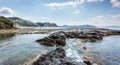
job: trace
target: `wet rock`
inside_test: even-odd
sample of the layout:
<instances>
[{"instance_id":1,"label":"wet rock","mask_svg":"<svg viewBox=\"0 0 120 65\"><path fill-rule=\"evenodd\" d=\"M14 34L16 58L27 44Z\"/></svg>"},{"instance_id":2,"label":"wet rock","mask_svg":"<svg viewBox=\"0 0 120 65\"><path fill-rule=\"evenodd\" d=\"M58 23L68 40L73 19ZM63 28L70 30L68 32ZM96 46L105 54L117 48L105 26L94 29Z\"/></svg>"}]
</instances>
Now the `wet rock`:
<instances>
[{"instance_id":1,"label":"wet rock","mask_svg":"<svg viewBox=\"0 0 120 65\"><path fill-rule=\"evenodd\" d=\"M93 64L89 61L84 61L84 63L86 63L87 65L91 65Z\"/></svg>"},{"instance_id":2,"label":"wet rock","mask_svg":"<svg viewBox=\"0 0 120 65\"><path fill-rule=\"evenodd\" d=\"M45 55L43 55L40 57L39 57L37 61L33 62L33 64L31 65L78 65L76 63L71 61L66 57L65 50L62 48L58 48L55 50L50 52ZM80 63L80 65L81 65L81 64Z\"/></svg>"},{"instance_id":3,"label":"wet rock","mask_svg":"<svg viewBox=\"0 0 120 65\"><path fill-rule=\"evenodd\" d=\"M95 42L99 40L102 40L104 36L115 35L120 35L120 31L105 29L101 29L95 28L97 29L83 29L80 31L76 30L78 29L71 31L69 31L65 32L67 31L62 31L56 32L50 35L49 36L42 39L36 41L39 42L41 44L53 46L55 45L58 46L58 45L65 46L66 44L66 39L69 38L77 38L82 39L86 42Z\"/></svg>"},{"instance_id":4,"label":"wet rock","mask_svg":"<svg viewBox=\"0 0 120 65\"><path fill-rule=\"evenodd\" d=\"M84 47L82 48L85 50L88 48Z\"/></svg>"}]
</instances>

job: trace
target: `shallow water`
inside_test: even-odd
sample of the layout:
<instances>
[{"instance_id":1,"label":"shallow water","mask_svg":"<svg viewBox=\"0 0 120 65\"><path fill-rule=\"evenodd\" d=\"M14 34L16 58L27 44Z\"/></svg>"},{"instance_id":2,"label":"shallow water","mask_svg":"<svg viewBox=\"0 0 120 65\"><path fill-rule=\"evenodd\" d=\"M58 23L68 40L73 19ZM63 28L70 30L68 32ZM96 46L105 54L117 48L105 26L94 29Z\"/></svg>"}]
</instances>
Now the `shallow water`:
<instances>
[{"instance_id":1,"label":"shallow water","mask_svg":"<svg viewBox=\"0 0 120 65\"><path fill-rule=\"evenodd\" d=\"M20 65L25 62L32 59L32 58L37 57L35 56L41 53L45 50L52 50L53 46L52 48L50 47L46 47L48 46L41 45L35 42L35 40L42 38L48 35L49 34L17 34L14 36L9 38L3 39L5 40L0 40L0 65Z\"/></svg>"},{"instance_id":2,"label":"shallow water","mask_svg":"<svg viewBox=\"0 0 120 65\"><path fill-rule=\"evenodd\" d=\"M50 35L48 34L15 34L17 35L7 38L3 38L5 39L0 40L0 65L21 65L26 62L34 58L39 54L43 53L46 50L50 51L55 49L55 47L52 47L41 45L35 42L35 40L42 38L45 38L43 37ZM91 47L96 50L103 56L110 62L114 64L112 65L119 65L120 61L119 58L120 60L120 36L111 36L107 37L103 37L105 38L101 41L93 43L89 42L86 43L82 42L79 41L79 43L82 43L86 45L87 46ZM65 48L67 57L70 57L74 61L79 62L83 62L83 60L79 54L82 49L83 48L79 48L78 43L77 41L76 43L76 39L70 39L65 41L70 44L68 44L63 48Z\"/></svg>"},{"instance_id":3,"label":"shallow water","mask_svg":"<svg viewBox=\"0 0 120 65\"><path fill-rule=\"evenodd\" d=\"M107 62L108 60L111 64L112 65L112 64L115 65L120 65L120 36L110 36L108 37L103 37L105 38L101 41L94 43L87 42L86 44L91 46L98 51L101 55L107 59Z\"/></svg>"}]
</instances>

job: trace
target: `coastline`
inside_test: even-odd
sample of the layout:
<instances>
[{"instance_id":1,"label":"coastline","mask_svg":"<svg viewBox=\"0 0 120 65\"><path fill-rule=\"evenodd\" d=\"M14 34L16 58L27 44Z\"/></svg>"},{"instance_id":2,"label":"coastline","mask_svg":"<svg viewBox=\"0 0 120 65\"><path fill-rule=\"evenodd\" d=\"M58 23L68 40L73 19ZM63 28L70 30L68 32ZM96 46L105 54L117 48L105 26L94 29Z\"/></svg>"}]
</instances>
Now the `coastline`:
<instances>
[{"instance_id":1,"label":"coastline","mask_svg":"<svg viewBox=\"0 0 120 65\"><path fill-rule=\"evenodd\" d=\"M21 34L40 34L49 33L55 31L60 30L62 29L46 29L42 28L44 29L38 28L39 29L31 28L19 28L17 29L2 29L0 30L0 34L12 33Z\"/></svg>"},{"instance_id":2,"label":"coastline","mask_svg":"<svg viewBox=\"0 0 120 65\"><path fill-rule=\"evenodd\" d=\"M75 41L77 42L69 42L70 43L66 42L65 45L65 46L67 45L69 46L66 48L70 48L70 49L66 49L62 46L65 52L67 53L66 56L72 57L72 56L68 54L71 54L77 56L78 56L79 59L82 58L82 62L87 63L100 65L99 62L99 60L101 64L102 63L102 65L106 65L102 62L105 62L104 60L106 60L100 56L98 52L94 51L94 49L92 49L88 46L84 46L86 45L84 43L82 44L79 42L85 42L87 41L83 41L86 39L88 40L87 42L89 42L90 41L89 38L91 39L92 38L91 35L92 32L93 36L94 37L96 38L97 35L99 37L100 34L101 36L100 32L101 33L100 31L105 32L103 33L102 34L104 36L118 35L119 32L117 33L116 34L117 30L104 29L100 28L86 29L88 28L84 29L79 29L79 32L78 29L65 29L67 30L63 29L34 29L28 28L30 29L26 28L21 28L23 29L13 29L5 30L1 30L3 34L4 31L7 35L7 32L9 35L9 33L24 34L48 34L52 32L54 32L47 37L48 38L50 38L46 41L48 41L55 36L59 37L58 38L58 40L65 39L65 38L70 39L73 38L74 39L74 36L76 39L78 35L76 34L80 34L78 33L84 30L84 31L83 33L79 33L81 34L85 33L85 36L82 37L86 37L86 35L89 37L81 40L74 40ZM35 58L31 59L29 64L29 61L24 63L26 64L24 65L29 65L35 62L37 63L37 59L38 61L44 54L42 55L37 54L39 55L35 57L37 58ZM63 34L65 31L65 35L69 35L68 37L66 36L65 37ZM51 53L50 51L46 54L44 55L48 55L49 57L49 53ZM76 55L75 55L77 51L79 53L81 53ZM74 48L80 49L78 51ZM79 44L74 46L74 43L77 44ZM57 46L56 47L56 48L60 46L59 45ZM64 37L60 36L61 35L63 35L63 36ZM100 40L102 40L101 37ZM53 43L52 40L51 43ZM64 32L60 32L63 31L64 31ZM110 32L113 31L115 32ZM56 40L55 38L54 41ZM70 41L71 40L67 40L69 41ZM70 44L71 44L73 45L69 45ZM53 52L54 54L54 49ZM72 62L75 63L77 62ZM95 34L95 36L93 35ZM44 39L43 37L42 39ZM76 56L75 58L77 58ZM54 44L53 45L54 47ZM73 57L74 59L74 56ZM79 57L80 56L82 57Z\"/></svg>"},{"instance_id":3,"label":"coastline","mask_svg":"<svg viewBox=\"0 0 120 65\"><path fill-rule=\"evenodd\" d=\"M37 42L44 45L51 46L55 46L57 47L56 50L49 52L45 55L40 56L32 65L51 64L49 65L56 64L60 65L60 64L64 65L68 63L68 65L70 64L71 65L106 65L106 63L108 63L106 59L100 55L96 50L95 52L95 49L90 48L92 47L85 46L85 44L78 44L81 42L95 42L103 39L104 35L105 36L120 35L120 31L118 30L103 29L99 28L95 28L91 29L75 29L63 31L59 31L49 35L49 36L35 41ZM80 40L78 42L76 39L76 42L69 42L71 43L66 42L66 39L75 39L73 38L78 39ZM69 49L67 50L63 49L67 44ZM63 55L62 56L62 60L63 58L64 62L61 61L61 57L59 57L62 52ZM53 59L55 58L61 63L55 63L57 62ZM65 57L70 58L74 60L72 61L68 59L66 59L67 58ZM77 58L81 61L80 62L76 62L79 61L75 59ZM61 50L59 47L62 47L62 51ZM60 50L61 52L60 54L59 52ZM76 49L80 48L79 49L79 50ZM66 52L67 51L67 53L63 53ZM54 55L55 53L55 57Z\"/></svg>"}]
</instances>

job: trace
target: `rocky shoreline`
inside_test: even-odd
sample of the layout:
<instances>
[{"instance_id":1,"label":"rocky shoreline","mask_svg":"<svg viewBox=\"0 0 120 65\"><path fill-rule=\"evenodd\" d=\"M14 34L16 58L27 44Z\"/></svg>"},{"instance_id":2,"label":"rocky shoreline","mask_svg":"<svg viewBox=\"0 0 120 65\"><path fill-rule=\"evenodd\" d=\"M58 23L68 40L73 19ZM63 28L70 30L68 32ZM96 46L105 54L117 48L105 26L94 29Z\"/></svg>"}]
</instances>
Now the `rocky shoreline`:
<instances>
[{"instance_id":1,"label":"rocky shoreline","mask_svg":"<svg viewBox=\"0 0 120 65\"><path fill-rule=\"evenodd\" d=\"M89 47L84 46L84 44L80 44L80 46L77 42L77 45L74 47L78 47L79 49L80 50L76 52L80 53L78 55L82 58L82 62L77 62L73 61L68 57L67 56L65 52L67 50L62 49L65 48L63 47L69 44L66 41L66 39L73 39L75 38L81 40L78 42L83 42L81 41L88 42L95 42L103 39L104 36L119 35L120 35L120 31L118 30L103 29L99 28L94 28L92 29L74 29L65 31L61 31L55 32L49 35L49 36L42 39L36 40L36 42L37 42L44 45L53 46L58 46L58 48L56 50L49 52L46 54L42 56L40 56L35 62L34 61L32 65L107 65L104 63L107 63L105 59L106 58L101 57L96 51L94 51ZM60 45L63 48L59 48ZM71 48L69 49L75 49L73 48L69 47ZM74 53L73 51L69 53Z\"/></svg>"},{"instance_id":2,"label":"rocky shoreline","mask_svg":"<svg viewBox=\"0 0 120 65\"><path fill-rule=\"evenodd\" d=\"M78 54L81 56L82 60L83 61L77 62L75 59L73 62L73 59L67 56L65 49L61 48L63 47L60 47L56 48L56 49L52 51L47 53L48 54L44 54L37 58L37 60L30 64L33 65L106 65L104 63L105 59L95 52L91 51L89 51L89 52L84 50L83 54Z\"/></svg>"},{"instance_id":3,"label":"rocky shoreline","mask_svg":"<svg viewBox=\"0 0 120 65\"><path fill-rule=\"evenodd\" d=\"M38 28L39 29L35 28L20 28L16 29L6 29L0 30L0 34L7 34L11 33L22 34L40 34L49 33L55 31L62 30L60 29L50 29Z\"/></svg>"},{"instance_id":4,"label":"rocky shoreline","mask_svg":"<svg viewBox=\"0 0 120 65\"><path fill-rule=\"evenodd\" d=\"M40 58L31 65L78 65L76 63L71 61L70 59L66 57L65 50L62 48L58 48L55 50L50 52L45 55L43 55L40 57L38 57Z\"/></svg>"},{"instance_id":5,"label":"rocky shoreline","mask_svg":"<svg viewBox=\"0 0 120 65\"><path fill-rule=\"evenodd\" d=\"M119 35L120 35L120 31L118 30L114 30L98 28L87 28L83 29L70 29L64 30L58 29L60 30L56 29L21 29L11 30L7 30L3 31L1 29L2 33L6 32L4 33L13 33L13 31L16 35L16 33L21 34L37 34L41 33L40 34L44 32L47 33L54 32L52 33L48 36L44 38L36 40L36 42L37 42L43 45L51 46L55 46L56 48L56 49L45 54L40 55L40 56L35 59L33 60L35 61L29 61L31 62L27 64L27 63L24 65L111 65L109 64L105 64L106 59L102 57L101 56L100 54L93 49L91 47L87 46L86 47L84 43L81 42L94 42L102 40L104 36ZM75 42L70 42L70 39L73 39L74 41ZM10 36L9 34L7 37ZM6 36L5 34L4 37ZM67 45L67 50L66 48ZM1 31L0 33L1 35ZM3 38L3 35L2 36Z\"/></svg>"},{"instance_id":6,"label":"rocky shoreline","mask_svg":"<svg viewBox=\"0 0 120 65\"><path fill-rule=\"evenodd\" d=\"M66 45L66 39L69 38L76 38L81 39L87 42L95 42L99 40L102 40L104 36L116 35L120 35L120 31L116 30L105 29L95 28L92 29L92 28L88 29L76 29L64 31L59 31L52 34L47 37L46 37L42 39L36 40L38 43L45 45L54 46L54 45L59 46L59 45L64 46Z\"/></svg>"}]
</instances>

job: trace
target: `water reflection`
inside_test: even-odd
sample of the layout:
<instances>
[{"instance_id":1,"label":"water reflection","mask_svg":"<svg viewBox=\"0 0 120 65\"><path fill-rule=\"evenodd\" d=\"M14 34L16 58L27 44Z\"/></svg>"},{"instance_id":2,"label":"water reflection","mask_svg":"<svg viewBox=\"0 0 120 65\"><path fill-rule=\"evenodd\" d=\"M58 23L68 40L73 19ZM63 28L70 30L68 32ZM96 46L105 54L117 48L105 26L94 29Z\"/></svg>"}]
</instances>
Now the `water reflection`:
<instances>
[{"instance_id":1,"label":"water reflection","mask_svg":"<svg viewBox=\"0 0 120 65\"><path fill-rule=\"evenodd\" d=\"M8 38L6 38L0 41L0 47L1 45L0 50L0 65L22 65L23 63L28 61L29 60L34 59L32 58L36 57L36 55L40 54L44 51L47 50L49 51L55 48L53 47L49 47L41 45L35 42L35 40L42 38L48 35L49 34L16 34L15 36ZM8 45L5 45L6 43ZM3 43L4 45L2 45Z\"/></svg>"},{"instance_id":2,"label":"water reflection","mask_svg":"<svg viewBox=\"0 0 120 65\"><path fill-rule=\"evenodd\" d=\"M15 33L4 33L6 34L2 33L0 35L0 40L7 38L9 38L15 36Z\"/></svg>"},{"instance_id":3,"label":"water reflection","mask_svg":"<svg viewBox=\"0 0 120 65\"><path fill-rule=\"evenodd\" d=\"M98 51L101 55L105 57L110 64L106 64L109 65L120 65L120 59L119 61L120 57L120 36L110 36L108 37L104 37L104 39L100 42L93 43L89 42L85 43L86 45L90 45L91 46Z\"/></svg>"}]
</instances>

